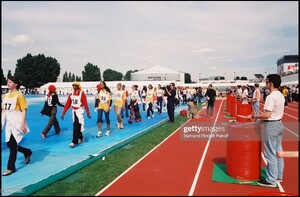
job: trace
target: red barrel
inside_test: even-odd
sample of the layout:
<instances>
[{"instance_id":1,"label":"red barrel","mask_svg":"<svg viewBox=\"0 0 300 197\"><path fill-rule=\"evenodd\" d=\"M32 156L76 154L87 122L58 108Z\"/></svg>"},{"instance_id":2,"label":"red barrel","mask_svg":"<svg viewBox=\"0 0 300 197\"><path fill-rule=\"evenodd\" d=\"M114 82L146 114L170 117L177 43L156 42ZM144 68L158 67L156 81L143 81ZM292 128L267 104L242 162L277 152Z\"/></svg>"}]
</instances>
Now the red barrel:
<instances>
[{"instance_id":1,"label":"red barrel","mask_svg":"<svg viewBox=\"0 0 300 197\"><path fill-rule=\"evenodd\" d=\"M244 181L251 181L260 179L261 165L261 124L254 122L252 123L232 123L227 126L228 132L227 150L226 167L226 171L228 175L239 180Z\"/></svg>"},{"instance_id":2,"label":"red barrel","mask_svg":"<svg viewBox=\"0 0 300 197\"><path fill-rule=\"evenodd\" d=\"M231 100L231 103L230 116L235 117L237 116L237 104L240 104L242 102L235 100Z\"/></svg>"},{"instance_id":3,"label":"red barrel","mask_svg":"<svg viewBox=\"0 0 300 197\"><path fill-rule=\"evenodd\" d=\"M252 108L251 104L237 104L237 122L250 122L252 121L244 117L240 117L242 116L245 116L253 114L252 113Z\"/></svg>"},{"instance_id":4,"label":"red barrel","mask_svg":"<svg viewBox=\"0 0 300 197\"><path fill-rule=\"evenodd\" d=\"M226 105L227 103L226 110L226 111L230 113L231 105L231 101L234 100L235 100L235 96L234 96L230 94L228 94L227 97L227 101Z\"/></svg>"}]
</instances>

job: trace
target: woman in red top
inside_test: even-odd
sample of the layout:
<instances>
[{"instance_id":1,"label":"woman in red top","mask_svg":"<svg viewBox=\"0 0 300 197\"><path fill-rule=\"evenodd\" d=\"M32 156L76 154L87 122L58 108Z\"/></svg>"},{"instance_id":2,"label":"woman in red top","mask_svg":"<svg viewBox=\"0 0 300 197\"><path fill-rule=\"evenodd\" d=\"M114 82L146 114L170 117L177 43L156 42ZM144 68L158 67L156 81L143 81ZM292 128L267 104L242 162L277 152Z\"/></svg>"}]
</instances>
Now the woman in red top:
<instances>
[{"instance_id":1,"label":"woman in red top","mask_svg":"<svg viewBox=\"0 0 300 197\"><path fill-rule=\"evenodd\" d=\"M72 142L68 145L73 148L77 144L79 139L79 143L82 143L84 139L83 138L82 132L84 131L84 120L83 115L84 111L82 107L83 105L86 111L87 115L89 119L91 118L87 102L87 99L85 94L82 90L79 82L75 81L72 85L74 92L70 93L66 102L64 109L61 116L62 121L66 112L69 108L70 106L72 107L73 127L73 138Z\"/></svg>"}]
</instances>

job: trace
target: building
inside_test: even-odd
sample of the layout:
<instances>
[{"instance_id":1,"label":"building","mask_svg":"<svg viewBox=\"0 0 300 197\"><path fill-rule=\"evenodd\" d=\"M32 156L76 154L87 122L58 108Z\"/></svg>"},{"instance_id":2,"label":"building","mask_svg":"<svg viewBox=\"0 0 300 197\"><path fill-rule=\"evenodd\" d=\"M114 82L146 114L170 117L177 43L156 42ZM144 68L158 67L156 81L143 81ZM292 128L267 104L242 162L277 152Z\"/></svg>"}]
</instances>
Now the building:
<instances>
[{"instance_id":1,"label":"building","mask_svg":"<svg viewBox=\"0 0 300 197\"><path fill-rule=\"evenodd\" d=\"M131 74L131 81L172 81L184 83L184 81L185 73L183 72L177 71L167 68L157 65L149 68L147 68Z\"/></svg>"},{"instance_id":2,"label":"building","mask_svg":"<svg viewBox=\"0 0 300 197\"><path fill-rule=\"evenodd\" d=\"M281 77L282 76L294 73L298 73L298 65L299 59L298 55L286 55L277 60L277 75L278 73Z\"/></svg>"}]
</instances>

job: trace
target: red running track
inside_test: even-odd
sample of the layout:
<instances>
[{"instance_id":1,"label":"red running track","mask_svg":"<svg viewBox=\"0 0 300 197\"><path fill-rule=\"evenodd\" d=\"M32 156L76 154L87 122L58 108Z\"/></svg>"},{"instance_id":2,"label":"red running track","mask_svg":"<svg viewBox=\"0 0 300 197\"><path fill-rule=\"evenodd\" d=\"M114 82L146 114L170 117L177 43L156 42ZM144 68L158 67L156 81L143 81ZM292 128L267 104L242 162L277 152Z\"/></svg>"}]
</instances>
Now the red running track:
<instances>
[{"instance_id":1,"label":"red running track","mask_svg":"<svg viewBox=\"0 0 300 197\"><path fill-rule=\"evenodd\" d=\"M213 118L206 118L204 110L200 111L200 118L190 120L184 125L172 134L164 141L117 178L106 187L96 194L97 195L194 195L217 195L221 196L228 195L247 195L257 192L279 192L279 188L267 188L265 187L212 182L213 163L226 163L226 141L214 140L210 141L206 138L195 141L188 141L180 138L184 128L194 125L204 124L204 123L213 127L215 123L228 122L229 119L224 117L224 101L218 100L215 104L214 114ZM285 192L298 194L298 159L292 158L285 158L285 167L283 181L281 184ZM289 132L285 131L284 135L291 135L295 140L283 142L283 146L284 150L298 150L298 137ZM287 120L295 122L293 118L285 115Z\"/></svg>"}]
</instances>

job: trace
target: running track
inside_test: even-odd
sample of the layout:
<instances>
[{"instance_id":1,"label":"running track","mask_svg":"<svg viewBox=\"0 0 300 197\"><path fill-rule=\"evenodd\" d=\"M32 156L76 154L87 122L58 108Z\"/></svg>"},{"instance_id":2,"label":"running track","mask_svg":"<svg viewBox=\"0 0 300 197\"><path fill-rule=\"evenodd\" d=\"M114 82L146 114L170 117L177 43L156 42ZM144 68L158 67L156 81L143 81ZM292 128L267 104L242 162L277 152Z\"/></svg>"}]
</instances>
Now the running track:
<instances>
[{"instance_id":1,"label":"running track","mask_svg":"<svg viewBox=\"0 0 300 197\"><path fill-rule=\"evenodd\" d=\"M199 112L201 118L189 120L185 125L175 131L166 139L123 173L112 182L96 194L97 195L171 195L217 195L221 196L228 195L247 195L258 192L287 192L295 194L299 194L298 185L298 158L285 158L284 176L283 181L278 188L267 188L265 187L212 182L213 163L226 163L226 141L215 141L210 139L194 141L185 141L180 138L180 133L185 126L205 122L214 127L216 123L223 122L228 122L229 119L224 118L224 111L226 100L218 100L215 104L214 114L213 118L206 118L204 109ZM283 149L287 151L298 151L298 128L289 123L298 123L298 103L290 103L285 109L283 120L285 125L284 138L289 140L283 141ZM266 166L262 158L262 167ZM263 102L259 108L263 110Z\"/></svg>"}]
</instances>

